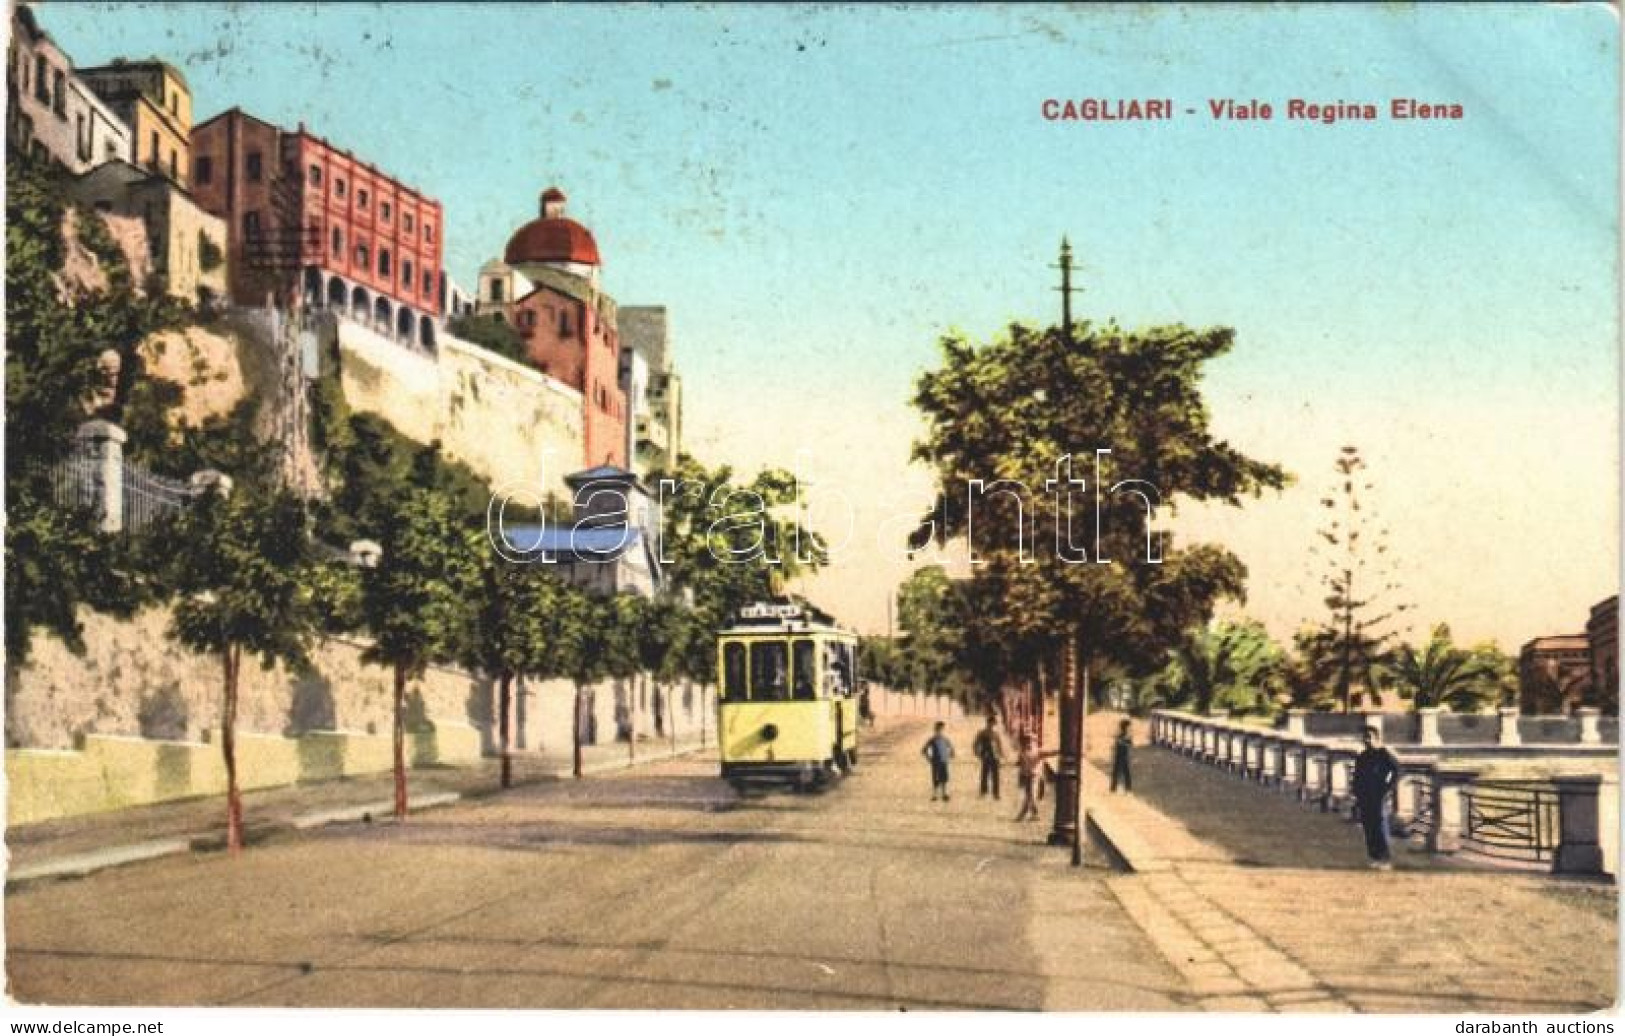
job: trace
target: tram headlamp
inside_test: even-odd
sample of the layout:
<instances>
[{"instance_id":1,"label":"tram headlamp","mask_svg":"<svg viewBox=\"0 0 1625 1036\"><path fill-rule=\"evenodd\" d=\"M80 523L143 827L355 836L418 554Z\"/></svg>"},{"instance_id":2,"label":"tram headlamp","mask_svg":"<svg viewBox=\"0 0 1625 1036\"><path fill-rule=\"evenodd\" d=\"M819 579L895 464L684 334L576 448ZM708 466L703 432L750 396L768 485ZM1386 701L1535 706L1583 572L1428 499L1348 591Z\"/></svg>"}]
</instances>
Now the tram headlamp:
<instances>
[{"instance_id":1,"label":"tram headlamp","mask_svg":"<svg viewBox=\"0 0 1625 1036\"><path fill-rule=\"evenodd\" d=\"M779 734L779 730L776 724L768 723L763 726L761 730L761 736L764 741L771 742L775 740Z\"/></svg>"}]
</instances>

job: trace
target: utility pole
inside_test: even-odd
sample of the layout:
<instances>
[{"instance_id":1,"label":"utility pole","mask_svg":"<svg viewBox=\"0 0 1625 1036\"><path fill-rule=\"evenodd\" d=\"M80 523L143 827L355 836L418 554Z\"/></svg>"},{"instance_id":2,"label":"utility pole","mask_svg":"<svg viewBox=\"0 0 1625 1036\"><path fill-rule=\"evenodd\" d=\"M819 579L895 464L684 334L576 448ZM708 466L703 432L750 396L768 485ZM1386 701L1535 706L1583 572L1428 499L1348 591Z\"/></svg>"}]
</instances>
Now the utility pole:
<instances>
[{"instance_id":1,"label":"utility pole","mask_svg":"<svg viewBox=\"0 0 1625 1036\"><path fill-rule=\"evenodd\" d=\"M1071 310L1072 294L1082 292L1081 288L1072 287L1073 255L1068 239L1063 236L1059 256L1059 263L1051 268L1061 270L1061 285L1057 290L1062 294L1062 331L1068 345L1072 344L1073 324Z\"/></svg>"}]
</instances>

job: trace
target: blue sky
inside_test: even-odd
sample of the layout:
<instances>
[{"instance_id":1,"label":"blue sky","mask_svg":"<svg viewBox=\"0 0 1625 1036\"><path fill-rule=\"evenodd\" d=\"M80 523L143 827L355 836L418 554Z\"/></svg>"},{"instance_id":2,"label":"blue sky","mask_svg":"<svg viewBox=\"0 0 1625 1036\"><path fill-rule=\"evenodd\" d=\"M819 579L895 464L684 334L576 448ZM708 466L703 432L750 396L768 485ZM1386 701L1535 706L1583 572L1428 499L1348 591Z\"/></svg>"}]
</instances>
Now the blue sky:
<instances>
[{"instance_id":1,"label":"blue sky","mask_svg":"<svg viewBox=\"0 0 1625 1036\"><path fill-rule=\"evenodd\" d=\"M1617 587L1617 444L1618 24L1605 7L845 8L406 5L369 7L48 4L40 20L80 64L158 53L186 70L200 120L233 104L285 125L306 125L443 200L450 269L463 284L534 210L540 188L560 184L605 254L604 286L624 304L667 304L690 400L690 444L706 458L789 465L806 449L815 480L877 507L886 497L914 510L927 480L903 469L914 428L908 389L948 327L985 338L1011 319L1055 319L1052 261L1064 233L1084 264L1079 314L1135 324L1178 322L1235 326L1239 347L1211 371L1215 424L1251 453L1284 462L1302 477L1300 490L1203 526L1237 548L1255 572L1251 607L1282 631L1314 611L1300 560L1337 444L1360 442L1372 460L1422 614L1507 643L1582 623L1586 606ZM1320 124L1283 118L1290 98L1387 104L1395 96L1464 105L1464 120ZM1038 115L1045 98L1170 98L1198 114L1154 123L1050 123ZM871 627L900 568L858 551L817 586ZM1205 114L1208 98L1265 99L1277 108L1272 122L1216 123Z\"/></svg>"}]
</instances>

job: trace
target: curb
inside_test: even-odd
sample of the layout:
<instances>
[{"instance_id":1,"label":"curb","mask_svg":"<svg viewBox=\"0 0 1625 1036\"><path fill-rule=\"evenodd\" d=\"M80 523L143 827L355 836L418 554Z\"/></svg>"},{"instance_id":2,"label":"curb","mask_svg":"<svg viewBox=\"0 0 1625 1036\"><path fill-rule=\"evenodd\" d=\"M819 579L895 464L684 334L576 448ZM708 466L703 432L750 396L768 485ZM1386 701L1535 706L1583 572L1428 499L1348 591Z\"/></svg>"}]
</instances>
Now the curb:
<instances>
[{"instance_id":1,"label":"curb","mask_svg":"<svg viewBox=\"0 0 1625 1036\"><path fill-rule=\"evenodd\" d=\"M224 850L226 836L221 831L152 841L101 849L45 861L8 871L4 882L8 892L22 885L45 880L82 878L101 870L171 855ZM278 833L308 830L335 823L369 821L374 817L392 818L393 799L380 802L321 811L294 817L289 821L265 822L245 825L243 836L245 845L257 844ZM457 802L463 797L455 791L408 798L409 811L416 812Z\"/></svg>"}]
</instances>

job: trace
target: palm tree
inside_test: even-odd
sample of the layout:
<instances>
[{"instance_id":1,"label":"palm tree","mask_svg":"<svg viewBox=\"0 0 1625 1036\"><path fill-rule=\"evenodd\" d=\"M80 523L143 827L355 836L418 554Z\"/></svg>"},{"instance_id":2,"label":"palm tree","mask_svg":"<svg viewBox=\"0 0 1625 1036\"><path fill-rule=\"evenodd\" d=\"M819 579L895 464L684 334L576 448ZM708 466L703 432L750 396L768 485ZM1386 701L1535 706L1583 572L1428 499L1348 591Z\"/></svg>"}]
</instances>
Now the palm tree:
<instances>
[{"instance_id":1,"label":"palm tree","mask_svg":"<svg viewBox=\"0 0 1625 1036\"><path fill-rule=\"evenodd\" d=\"M1419 650L1409 645L1402 645L1392 656L1389 666L1397 690L1417 708L1448 705L1454 709L1471 711L1483 704L1498 700L1504 681L1504 666L1489 651L1458 648L1453 644L1448 624L1439 624L1433 628L1429 641Z\"/></svg>"},{"instance_id":2,"label":"palm tree","mask_svg":"<svg viewBox=\"0 0 1625 1036\"><path fill-rule=\"evenodd\" d=\"M1271 700L1280 665L1280 653L1263 629L1255 623L1221 625L1192 631L1173 652L1169 664L1159 678L1167 699L1192 706L1201 714L1220 703L1250 711L1266 707Z\"/></svg>"}]
</instances>

